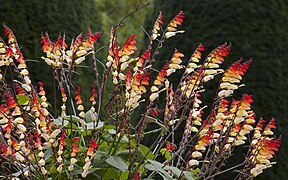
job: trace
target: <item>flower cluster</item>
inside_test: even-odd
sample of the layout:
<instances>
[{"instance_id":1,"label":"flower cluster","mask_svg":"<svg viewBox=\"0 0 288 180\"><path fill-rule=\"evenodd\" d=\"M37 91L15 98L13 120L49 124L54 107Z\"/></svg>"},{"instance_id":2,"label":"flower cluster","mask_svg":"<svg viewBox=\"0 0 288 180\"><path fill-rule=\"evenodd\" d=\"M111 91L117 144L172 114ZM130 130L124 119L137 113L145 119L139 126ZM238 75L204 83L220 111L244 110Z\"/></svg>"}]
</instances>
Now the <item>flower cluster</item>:
<instances>
[{"instance_id":1,"label":"flower cluster","mask_svg":"<svg viewBox=\"0 0 288 180\"><path fill-rule=\"evenodd\" d=\"M261 119L255 129L254 135L251 144L251 151L249 155L249 160L247 164L251 168L250 173L253 177L255 177L261 173L262 173L264 169L272 167L272 165L276 163L277 162L270 162L270 160L278 149L281 143L281 136L280 138L270 137L274 135L274 134L271 129L276 129L275 123L275 119L271 119L268 123L264 129L263 126L266 121L262 119Z\"/></svg>"},{"instance_id":2,"label":"flower cluster","mask_svg":"<svg viewBox=\"0 0 288 180\"><path fill-rule=\"evenodd\" d=\"M8 38L7 44L0 37L0 93L1 97L0 112L0 165L4 179L38 179L43 178L61 179L86 178L131 179L152 178L156 173L168 179L211 179L227 170L222 171L235 148L250 144L243 163L235 167L241 167L237 179L252 179L274 164L271 160L281 144L281 137L277 138L273 132L276 127L275 118L267 122L261 118L258 122L251 105L253 101L251 95L244 94L241 99L233 99L234 92L242 86L241 81L252 61L240 59L225 70L221 66L231 50L231 44L225 43L216 48L204 58L203 56L204 46L200 43L187 62L183 53L175 49L171 58L165 62L163 67L156 69L154 66L164 42L184 31L176 29L183 23L184 14L181 10L162 30L163 16L161 11L155 22L148 47L142 54L137 56L136 35L129 36L121 47L116 35L121 23L111 31L107 57L103 60L97 58L94 45L101 34L89 31L83 38L81 34L72 41L70 47L66 43L65 34L59 35L56 42L52 41L47 33L41 38L42 49L45 55L41 58L53 69L55 98L54 104L49 104L47 92L42 82L34 87L26 63L12 31L4 24L4 31ZM89 58L92 54L95 75L90 98L80 95L88 88L79 86L73 79L73 75L80 63ZM221 75L211 106L202 99L205 92L206 82L217 79L216 75ZM148 134L158 134L149 147L141 144ZM183 73L178 84L170 83L171 74L179 75L181 68ZM57 98L60 94L62 102L57 106ZM106 82L111 80L111 86ZM100 64L102 69L97 69Z\"/></svg>"},{"instance_id":3,"label":"flower cluster","mask_svg":"<svg viewBox=\"0 0 288 180\"><path fill-rule=\"evenodd\" d=\"M94 52L95 51L91 51L94 49L94 44L98 41L96 40L100 37L100 33L94 33L88 32L83 40L82 35L81 33L71 44L69 49L68 50L68 46L65 41L65 35L59 35L56 42L55 43L51 41L49 36L47 32L46 35L42 37L42 42L41 40L42 48L43 51L46 55L46 57L41 57L47 64L55 68L57 68L62 67L64 62L68 64L70 66L74 63L77 65L84 61L87 55Z\"/></svg>"},{"instance_id":4,"label":"flower cluster","mask_svg":"<svg viewBox=\"0 0 288 180\"><path fill-rule=\"evenodd\" d=\"M171 37L176 35L178 33L182 33L186 32L182 30L178 31L177 30L177 26L182 24L184 16L184 12L182 11L180 11L170 22L167 28L167 32L165 34L165 38L167 38L167 39Z\"/></svg>"},{"instance_id":5,"label":"flower cluster","mask_svg":"<svg viewBox=\"0 0 288 180\"><path fill-rule=\"evenodd\" d=\"M162 12L161 11L156 21L155 22L152 32L152 37L151 35L152 40L154 40L159 36L161 35L157 32L160 31L160 25L163 24L162 18L163 18Z\"/></svg>"},{"instance_id":6,"label":"flower cluster","mask_svg":"<svg viewBox=\"0 0 288 180\"><path fill-rule=\"evenodd\" d=\"M95 140L92 139L90 143L89 147L86 154L88 156L85 159L85 165L83 167L82 177L86 178L85 177L87 176L89 168L91 167L91 162L92 158L96 155L94 153L95 149L99 148L98 147L98 145L95 141Z\"/></svg>"}]
</instances>

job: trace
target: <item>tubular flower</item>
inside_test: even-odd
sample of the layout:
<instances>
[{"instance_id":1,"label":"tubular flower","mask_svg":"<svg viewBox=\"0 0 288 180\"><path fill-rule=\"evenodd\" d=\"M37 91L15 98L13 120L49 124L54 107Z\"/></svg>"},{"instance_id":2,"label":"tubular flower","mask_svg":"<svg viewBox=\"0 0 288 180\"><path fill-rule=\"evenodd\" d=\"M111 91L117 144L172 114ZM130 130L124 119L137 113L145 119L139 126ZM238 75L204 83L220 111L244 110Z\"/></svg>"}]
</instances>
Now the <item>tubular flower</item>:
<instances>
[{"instance_id":1,"label":"tubular flower","mask_svg":"<svg viewBox=\"0 0 288 180\"><path fill-rule=\"evenodd\" d=\"M62 99L63 105L62 103L61 110L61 118L64 118L66 115L66 105L65 104L67 100L67 97L65 93L65 89L64 88L60 88Z\"/></svg>"},{"instance_id":2,"label":"tubular flower","mask_svg":"<svg viewBox=\"0 0 288 180\"><path fill-rule=\"evenodd\" d=\"M254 128L253 126L255 122L254 119L254 112L250 109L251 104L253 101L249 95L244 95L242 99L239 101L234 100L231 105L229 111L227 107L228 107L229 101L228 101L224 99L220 102L217 114L216 114L213 128L214 132L218 130L220 134L227 134L228 132L228 139L225 141L223 141L224 145L224 147L223 145L225 151L230 151L231 147L236 146L238 146L244 144L247 139L246 135L250 133ZM217 127L215 126L215 122L217 125L217 122L219 122L219 126ZM215 136L216 140L220 139L219 138L219 137ZM220 138L223 139L224 136L221 136Z\"/></svg>"},{"instance_id":3,"label":"tubular flower","mask_svg":"<svg viewBox=\"0 0 288 180\"><path fill-rule=\"evenodd\" d=\"M150 55L150 48L148 49L141 55L136 63L134 68L133 69L134 72L136 72L141 69L143 69L145 64L148 59L149 61Z\"/></svg>"},{"instance_id":4,"label":"tubular flower","mask_svg":"<svg viewBox=\"0 0 288 180\"><path fill-rule=\"evenodd\" d=\"M213 132L211 131L206 131L206 133L198 140L196 146L195 144L194 150L191 154L192 159L189 162L189 166L191 167L199 164L199 159L202 158L202 154L206 151L206 147L210 145L212 142ZM209 128L209 125L206 127Z\"/></svg>"},{"instance_id":5,"label":"tubular flower","mask_svg":"<svg viewBox=\"0 0 288 180\"><path fill-rule=\"evenodd\" d=\"M43 123L43 121L46 122L49 118L48 105L46 95L46 93L44 89L43 84L42 82L38 82L39 86L39 92L38 94L41 100L39 103L37 100L38 105L40 103L40 106L38 106L40 114L40 119ZM49 127L51 128L53 126L53 122L51 120L48 124L47 129L49 132ZM36 94L35 95L36 97Z\"/></svg>"},{"instance_id":6,"label":"tubular flower","mask_svg":"<svg viewBox=\"0 0 288 180\"><path fill-rule=\"evenodd\" d=\"M201 101L198 98L199 94L197 95L196 95L194 104L193 108L190 109L189 115L186 121L186 124L184 133L187 134L188 138L190 136L191 132L198 132L198 127L202 126L202 122L203 108L200 108Z\"/></svg>"},{"instance_id":7,"label":"tubular flower","mask_svg":"<svg viewBox=\"0 0 288 180\"><path fill-rule=\"evenodd\" d=\"M73 62L77 65L84 61L86 56L91 53L93 53L94 45L97 41L101 34L97 33L92 33L90 32L85 35L84 41L81 34L78 36L74 42L72 42L69 50L67 50L68 46L65 42L65 35L59 35L57 39L56 43L52 42L49 37L48 33L46 33L46 35L42 37L42 40L40 44L42 44L42 49L43 51L46 55L46 57L41 57L47 64L55 68L61 67L63 65L63 61L66 60L66 61L70 67Z\"/></svg>"},{"instance_id":8,"label":"tubular flower","mask_svg":"<svg viewBox=\"0 0 288 180\"><path fill-rule=\"evenodd\" d=\"M6 59L6 55L5 57L7 50L6 49L7 47L5 43L1 37L0 38L0 66L2 66L6 64L7 63ZM9 64L9 61L8 62Z\"/></svg>"},{"instance_id":9,"label":"tubular flower","mask_svg":"<svg viewBox=\"0 0 288 180\"><path fill-rule=\"evenodd\" d=\"M160 10L160 12L157 19L156 19L152 32L152 37L151 35L152 40L158 39L156 38L159 36L161 35L159 33L158 35L158 31L160 30L160 25L163 24L162 18L163 18L162 12Z\"/></svg>"},{"instance_id":10,"label":"tubular flower","mask_svg":"<svg viewBox=\"0 0 288 180\"><path fill-rule=\"evenodd\" d=\"M281 142L281 138L274 138L262 137L253 147L252 151L249 161L250 159L253 166L254 167L250 170L250 174L254 177L258 176L259 174L263 172L263 170L267 168L272 167L273 162L270 162L270 160L273 156L280 146Z\"/></svg>"},{"instance_id":11,"label":"tubular flower","mask_svg":"<svg viewBox=\"0 0 288 180\"><path fill-rule=\"evenodd\" d=\"M130 56L134 55L134 54L137 49L135 45L136 43L135 37L136 35L135 34L130 37L128 37L124 45L119 49L117 44L115 35L113 34L114 30L113 28L111 33L112 33L110 41L110 47L109 54L107 58L106 66L109 68L111 67L112 68L113 82L115 85L119 84L119 80L125 81L126 77L123 72L124 71L129 67L130 62L134 61L132 60ZM114 39L114 40L111 39L115 38Z\"/></svg>"},{"instance_id":12,"label":"tubular flower","mask_svg":"<svg viewBox=\"0 0 288 180\"><path fill-rule=\"evenodd\" d=\"M56 44L51 41L49 36L47 32L44 37L43 35L40 44L42 44L42 49L43 51L46 55L46 57L42 56L41 59L43 59L46 63L48 65L54 67L60 67L61 65L61 51L59 51L55 45Z\"/></svg>"},{"instance_id":13,"label":"tubular flower","mask_svg":"<svg viewBox=\"0 0 288 180\"><path fill-rule=\"evenodd\" d=\"M117 41L116 42L117 36L115 34L115 30L113 27L111 30L110 37L109 46L109 50L108 54L109 53L106 60L106 67L108 68L112 67L117 68L117 67L119 63L119 51Z\"/></svg>"},{"instance_id":14,"label":"tubular flower","mask_svg":"<svg viewBox=\"0 0 288 180\"><path fill-rule=\"evenodd\" d=\"M181 64L182 62L181 58L185 57L184 56L183 54L176 49L175 49L174 53L170 61L170 63L168 67L166 76L168 76L173 73L177 71L176 70L180 69L182 68Z\"/></svg>"},{"instance_id":15,"label":"tubular flower","mask_svg":"<svg viewBox=\"0 0 288 180\"><path fill-rule=\"evenodd\" d=\"M242 80L242 77L247 70L251 63L251 61L247 61L242 63L241 60L240 60L228 68L224 74L222 78L222 80L220 84L220 90L218 94L218 97L227 97L233 94L234 90L238 89L240 85L236 85Z\"/></svg>"},{"instance_id":16,"label":"tubular flower","mask_svg":"<svg viewBox=\"0 0 288 180\"><path fill-rule=\"evenodd\" d=\"M130 75L130 68L128 68L128 71L126 75L127 80L126 81L126 91L125 95L126 101L125 106L129 109L127 110L132 110L139 106L139 103L140 105L142 95L146 92L146 88L145 86L149 85L149 75L148 71L146 74L144 71L138 70L138 71L134 73L132 77Z\"/></svg>"},{"instance_id":17,"label":"tubular flower","mask_svg":"<svg viewBox=\"0 0 288 180\"><path fill-rule=\"evenodd\" d=\"M60 136L58 149L57 156L58 154L57 160L58 166L57 171L60 173L62 170L62 168L64 164L63 165L63 160L62 155L64 151L64 146L66 145L65 141L66 133L65 135L65 130L63 127L62 131L61 138Z\"/></svg>"},{"instance_id":18,"label":"tubular flower","mask_svg":"<svg viewBox=\"0 0 288 180\"><path fill-rule=\"evenodd\" d=\"M79 150L76 143L79 139L80 138L73 138L72 147L71 155L70 164L68 168L69 171L73 171L74 167L74 166L77 162L78 161L76 157L75 159L76 155L76 153L80 151Z\"/></svg>"},{"instance_id":19,"label":"tubular flower","mask_svg":"<svg viewBox=\"0 0 288 180\"><path fill-rule=\"evenodd\" d=\"M201 44L200 43L190 58L186 68L185 70L185 74L187 74L187 75L191 73L192 71L193 73L195 69L199 67L196 63L198 63L200 61L201 57L201 53L204 49L204 46Z\"/></svg>"},{"instance_id":20,"label":"tubular flower","mask_svg":"<svg viewBox=\"0 0 288 180\"><path fill-rule=\"evenodd\" d=\"M182 62L181 58L185 56L184 55L176 49L175 49L174 53L169 63L167 63L159 73L154 81L152 86L150 90L151 92L151 94L149 98L152 103L156 98L160 97L159 96L159 93L166 89L164 88L163 90L159 90L163 84L165 80L165 76L168 76L175 72L176 72L177 69L181 69L182 67L181 62L182 64ZM168 80L167 83L169 82Z\"/></svg>"},{"instance_id":21,"label":"tubular flower","mask_svg":"<svg viewBox=\"0 0 288 180\"><path fill-rule=\"evenodd\" d=\"M21 78L22 82L22 88L26 90L25 91L29 93L32 90L33 86L31 85L31 81L29 75L29 71L28 71L26 63L17 43L16 38L14 34L11 30L12 29L8 28L4 23L4 29L5 33L8 37L8 39L9 47L6 47L7 49L5 56L6 56L4 59L9 60L9 63L5 62L7 63L1 61L2 57L0 60L0 66L7 65L7 66L10 65L10 62L14 62L12 58L16 59L15 64L19 70L20 73L19 74ZM0 39L0 43L2 42L3 46L4 44L2 40Z\"/></svg>"},{"instance_id":22,"label":"tubular flower","mask_svg":"<svg viewBox=\"0 0 288 180\"><path fill-rule=\"evenodd\" d=\"M232 45L225 43L224 44L218 47L211 52L206 59L206 60L203 67L205 70L204 69L204 74L203 81L206 82L214 78L214 76L220 73L224 72L224 70L223 69L219 69L219 65L223 63L225 57L228 55Z\"/></svg>"},{"instance_id":23,"label":"tubular flower","mask_svg":"<svg viewBox=\"0 0 288 180\"><path fill-rule=\"evenodd\" d=\"M168 64L166 64L158 74L155 80L154 80L153 84L151 88L151 92L152 92L149 98L152 103L159 95L159 90L158 92L159 88L157 87L161 87L163 84L165 80L165 78L164 78L167 74Z\"/></svg>"},{"instance_id":24,"label":"tubular flower","mask_svg":"<svg viewBox=\"0 0 288 180\"><path fill-rule=\"evenodd\" d=\"M89 147L86 154L87 154L87 157L85 159L85 165L83 167L82 177L86 177L91 166L91 159L95 156L94 151L94 150L98 148L98 144L96 143L94 139L92 139L90 143Z\"/></svg>"},{"instance_id":25,"label":"tubular flower","mask_svg":"<svg viewBox=\"0 0 288 180\"><path fill-rule=\"evenodd\" d=\"M203 77L203 73L202 73L199 71L195 71L192 76L188 77L180 84L181 86L181 91L182 95L186 96L186 98L193 98L195 94L199 89L200 83L201 85L201 80Z\"/></svg>"},{"instance_id":26,"label":"tubular flower","mask_svg":"<svg viewBox=\"0 0 288 180\"><path fill-rule=\"evenodd\" d=\"M90 98L89 99L90 103L91 101L91 103L93 107L96 103L97 94L94 84L92 87L91 93L92 91L92 94Z\"/></svg>"},{"instance_id":27,"label":"tubular flower","mask_svg":"<svg viewBox=\"0 0 288 180\"><path fill-rule=\"evenodd\" d=\"M47 174L47 171L45 167L45 163L46 163L44 158L44 154L42 150L41 150L39 154L38 155L40 158L39 162L38 160L38 164L41 168L41 171L43 175Z\"/></svg>"},{"instance_id":28,"label":"tubular flower","mask_svg":"<svg viewBox=\"0 0 288 180\"><path fill-rule=\"evenodd\" d=\"M79 152L79 150L76 143L79 139L80 138L73 138L72 148L71 157L75 157L77 152Z\"/></svg>"},{"instance_id":29,"label":"tubular flower","mask_svg":"<svg viewBox=\"0 0 288 180\"><path fill-rule=\"evenodd\" d=\"M178 33L184 33L184 31L183 30L179 31L177 31L177 26L182 24L184 16L184 12L182 11L180 11L170 22L167 28L167 32L165 34L165 38L167 38L167 39L171 37L176 35Z\"/></svg>"},{"instance_id":30,"label":"tubular flower","mask_svg":"<svg viewBox=\"0 0 288 180\"><path fill-rule=\"evenodd\" d=\"M94 157L94 150L98 148L98 144L94 141L96 140L91 140L89 147L87 151L87 155L91 157Z\"/></svg>"},{"instance_id":31,"label":"tubular flower","mask_svg":"<svg viewBox=\"0 0 288 180\"><path fill-rule=\"evenodd\" d=\"M13 62L13 58L15 58L19 63L18 59L22 59L23 61L23 57L21 53L19 55L19 46L18 46L16 38L14 34L11 30L12 29L8 28L5 24L3 24L5 35L7 35L8 39L8 45L7 47L2 39L0 39L1 45L0 43L1 50L1 54L3 55L0 60L0 66L4 66L4 65L8 66ZM25 64L25 61L24 62Z\"/></svg>"},{"instance_id":32,"label":"tubular flower","mask_svg":"<svg viewBox=\"0 0 288 180\"><path fill-rule=\"evenodd\" d=\"M127 38L125 43L121 49L120 51L122 52L122 56L127 55L127 56L132 55L136 52L134 51L137 51L137 47L135 46L136 42L135 38L136 34L132 35L132 36Z\"/></svg>"},{"instance_id":33,"label":"tubular flower","mask_svg":"<svg viewBox=\"0 0 288 180\"><path fill-rule=\"evenodd\" d=\"M7 91L5 94L8 107L2 106L1 111L2 109L4 110L0 112L4 115L2 116L0 116L1 119L0 124L5 124L4 126L2 125L3 128L7 130L5 134L5 136L10 137L11 129L12 131L11 123L12 125L12 126L17 127L17 131L16 131L19 136L20 139L22 139L25 137L25 133L27 130L27 129L24 124L24 120L22 116L22 112L21 112L17 102L14 99L10 93L10 92ZM7 109L8 108L10 109L10 111ZM3 114L4 112L6 115ZM6 124L7 122L8 124ZM10 122L11 124L9 124ZM11 112L13 113L10 113Z\"/></svg>"},{"instance_id":34,"label":"tubular flower","mask_svg":"<svg viewBox=\"0 0 288 180\"><path fill-rule=\"evenodd\" d=\"M85 115L86 115L84 111L84 106L82 104L82 99L80 94L81 88L79 85L77 88L75 99L77 107L77 111L78 110L80 111L79 116L81 118L80 122L83 128L84 127L86 126L86 123L84 119L85 119Z\"/></svg>"}]
</instances>

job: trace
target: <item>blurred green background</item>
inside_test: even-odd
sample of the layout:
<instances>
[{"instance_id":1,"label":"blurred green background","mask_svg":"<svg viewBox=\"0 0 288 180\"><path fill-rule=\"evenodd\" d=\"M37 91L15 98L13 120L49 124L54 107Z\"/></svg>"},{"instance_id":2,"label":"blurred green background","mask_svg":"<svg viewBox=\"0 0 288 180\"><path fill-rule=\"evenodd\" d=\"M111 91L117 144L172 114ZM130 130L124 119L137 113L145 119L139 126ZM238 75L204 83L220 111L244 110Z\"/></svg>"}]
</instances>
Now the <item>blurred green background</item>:
<instances>
[{"instance_id":1,"label":"blurred green background","mask_svg":"<svg viewBox=\"0 0 288 180\"><path fill-rule=\"evenodd\" d=\"M119 40L123 42L128 35L137 34L138 50L145 50L148 38L141 27L150 32L154 22L158 15L159 11L163 11L164 23L168 23L170 19L176 15L179 10L183 10L185 14L184 24L179 28L185 30L186 34L181 34L166 41L160 55L156 57L159 61L159 68L172 54L175 47L189 57L200 42L206 47L206 54L222 43L226 42L232 42L232 50L226 61L226 66L242 57L246 59L252 58L253 62L244 79L246 85L237 93L245 92L253 95L254 102L253 107L258 118L262 117L268 119L273 116L277 119L278 133L283 135L283 142L279 152L274 159L278 163L256 179L287 179L287 150L288 146L287 142L288 102L288 69L286 68L288 59L288 0L265 1L261 0L232 0L228 1L214 0L151 0L149 6L129 16L118 33ZM97 47L105 46L96 57L104 61L107 50L109 35L111 26L116 25L123 16L132 10L139 4L144 4L149 1L113 0L108 1L102 0L52 0L48 1L40 0L0 0L0 21L9 26L15 33L25 58L35 60L28 63L34 81L43 81L48 92L52 90L51 71L40 59L42 54L40 44L41 33L48 31L53 40L57 37L59 33L66 33L68 40L81 32L86 33L89 26L92 31L102 31L102 37ZM90 80L94 78L92 68L80 68L76 70L83 76L77 76L79 84L88 88ZM218 179L233 179L230 175L225 174ZM92 62L86 61L85 66L92 67ZM4 37L2 29L0 35Z\"/></svg>"}]
</instances>

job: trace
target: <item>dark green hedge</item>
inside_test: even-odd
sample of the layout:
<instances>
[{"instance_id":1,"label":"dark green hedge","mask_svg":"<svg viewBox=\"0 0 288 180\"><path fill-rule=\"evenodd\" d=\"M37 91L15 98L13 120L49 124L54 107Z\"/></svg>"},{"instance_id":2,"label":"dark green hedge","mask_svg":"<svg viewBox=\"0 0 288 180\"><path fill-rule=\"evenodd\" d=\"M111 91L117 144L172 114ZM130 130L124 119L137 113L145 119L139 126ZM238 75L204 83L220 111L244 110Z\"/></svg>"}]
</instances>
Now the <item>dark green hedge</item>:
<instances>
[{"instance_id":1,"label":"dark green hedge","mask_svg":"<svg viewBox=\"0 0 288 180\"><path fill-rule=\"evenodd\" d=\"M52 104L53 93L52 72L49 66L46 65L44 61L39 58L43 55L40 44L41 38L41 33L49 32L51 39L55 41L59 33L66 33L67 41L69 45L71 38L77 36L80 32L87 33L89 26L92 31L101 31L101 20L97 13L97 6L94 0L87 0L83 1L75 0L28 0L19 0L15 1L11 0L0 0L0 23L4 23L13 30L23 53L25 58L39 61L37 62L28 62L29 69L32 77L32 80L36 82L40 81L44 82L44 86L48 92L48 99ZM78 68L77 71L83 76L75 76L78 82L84 88L90 87L94 76L93 73L93 68L86 69ZM82 91L87 93L83 95L86 97L90 96L90 91ZM92 61L90 62L84 62L84 65L92 66ZM4 31L0 30L1 37L4 37Z\"/></svg>"}]
</instances>

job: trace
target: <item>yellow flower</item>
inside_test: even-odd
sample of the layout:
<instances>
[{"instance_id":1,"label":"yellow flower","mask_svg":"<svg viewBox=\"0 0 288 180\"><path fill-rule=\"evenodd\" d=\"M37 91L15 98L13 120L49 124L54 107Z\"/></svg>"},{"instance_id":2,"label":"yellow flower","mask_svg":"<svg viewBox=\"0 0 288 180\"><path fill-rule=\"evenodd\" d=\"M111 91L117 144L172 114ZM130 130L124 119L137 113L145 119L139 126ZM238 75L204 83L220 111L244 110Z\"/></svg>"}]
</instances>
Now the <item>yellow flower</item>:
<instances>
[{"instance_id":1,"label":"yellow flower","mask_svg":"<svg viewBox=\"0 0 288 180\"><path fill-rule=\"evenodd\" d=\"M259 175L259 174L264 172L262 171L267 168L266 165L260 164L256 164L256 166L252 169L250 171L251 174L255 177Z\"/></svg>"},{"instance_id":2,"label":"yellow flower","mask_svg":"<svg viewBox=\"0 0 288 180\"><path fill-rule=\"evenodd\" d=\"M202 153L198 151L194 151L191 156L194 158L201 157L202 157Z\"/></svg>"},{"instance_id":3,"label":"yellow flower","mask_svg":"<svg viewBox=\"0 0 288 180\"><path fill-rule=\"evenodd\" d=\"M151 102L152 100L152 102L160 95L158 93L152 93L149 98Z\"/></svg>"},{"instance_id":4,"label":"yellow flower","mask_svg":"<svg viewBox=\"0 0 288 180\"><path fill-rule=\"evenodd\" d=\"M44 166L45 164L45 160L44 159L40 159L38 162L38 163L40 166Z\"/></svg>"},{"instance_id":5,"label":"yellow flower","mask_svg":"<svg viewBox=\"0 0 288 180\"><path fill-rule=\"evenodd\" d=\"M189 166L192 166L199 165L199 161L194 159L192 159L188 162Z\"/></svg>"}]
</instances>

